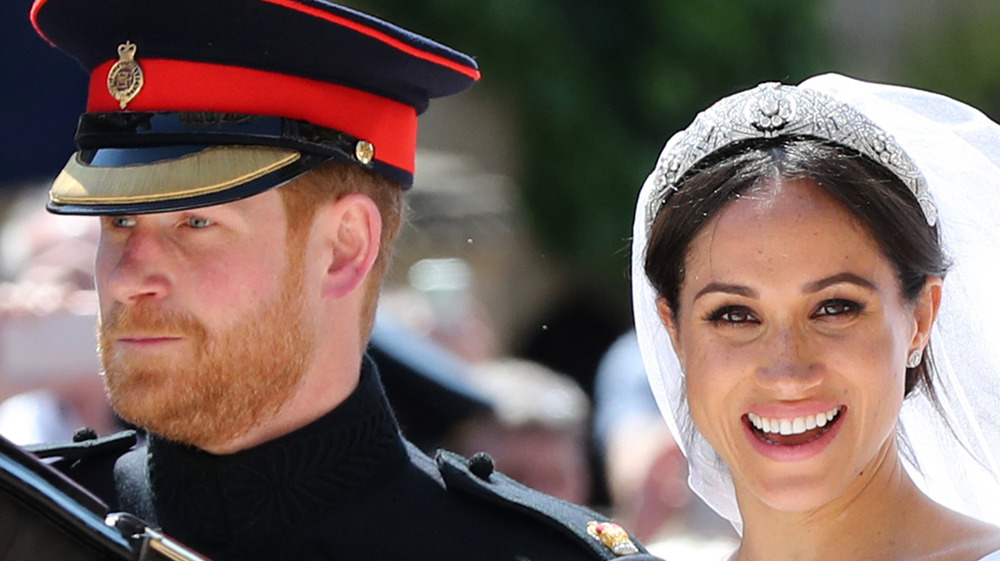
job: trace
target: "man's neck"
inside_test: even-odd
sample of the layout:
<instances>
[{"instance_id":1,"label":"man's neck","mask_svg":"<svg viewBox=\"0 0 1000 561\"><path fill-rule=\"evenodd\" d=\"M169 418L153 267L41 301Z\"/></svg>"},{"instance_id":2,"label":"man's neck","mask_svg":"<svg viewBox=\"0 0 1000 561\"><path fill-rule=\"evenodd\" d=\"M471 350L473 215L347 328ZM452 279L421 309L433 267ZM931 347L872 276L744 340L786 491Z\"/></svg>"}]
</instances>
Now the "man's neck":
<instances>
[{"instance_id":1,"label":"man's neck","mask_svg":"<svg viewBox=\"0 0 1000 561\"><path fill-rule=\"evenodd\" d=\"M231 454L254 447L299 429L324 416L345 401L357 387L359 382L362 356L355 354L346 355L342 353L336 356L317 356L311 368L305 373L291 398L287 401L271 416L262 420L254 429L220 443L198 446L206 451L218 455Z\"/></svg>"}]
</instances>

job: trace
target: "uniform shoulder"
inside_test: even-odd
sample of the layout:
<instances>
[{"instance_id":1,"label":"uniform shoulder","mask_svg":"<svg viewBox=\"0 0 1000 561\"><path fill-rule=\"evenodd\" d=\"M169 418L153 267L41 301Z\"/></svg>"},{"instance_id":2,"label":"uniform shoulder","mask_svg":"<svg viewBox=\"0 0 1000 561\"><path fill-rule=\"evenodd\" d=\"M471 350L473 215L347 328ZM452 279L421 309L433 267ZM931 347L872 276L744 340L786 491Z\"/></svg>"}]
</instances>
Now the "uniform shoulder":
<instances>
[{"instance_id":1,"label":"uniform shoulder","mask_svg":"<svg viewBox=\"0 0 1000 561\"><path fill-rule=\"evenodd\" d=\"M135 430L127 430L99 438L92 430L81 429L75 433L71 442L25 446L25 450L33 454L96 495L111 508L117 507L117 493L115 488L114 467L118 459L134 448L138 442L138 436Z\"/></svg>"},{"instance_id":2,"label":"uniform shoulder","mask_svg":"<svg viewBox=\"0 0 1000 561\"><path fill-rule=\"evenodd\" d=\"M121 431L105 437L100 437L91 429L81 429L74 434L71 442L37 444L22 447L41 459L52 460L56 462L71 463L93 457L107 455L120 456L137 444L138 438L136 431L132 430Z\"/></svg>"},{"instance_id":3,"label":"uniform shoulder","mask_svg":"<svg viewBox=\"0 0 1000 561\"><path fill-rule=\"evenodd\" d=\"M525 486L495 470L492 459L485 453L475 454L470 460L449 451L441 450L434 456L438 469L449 492L461 493L531 518L554 529L571 540L576 540L591 554L590 558L607 560L623 558L632 561L650 561L658 559L647 552L643 546L626 531L606 517L588 508L561 500Z\"/></svg>"}]
</instances>

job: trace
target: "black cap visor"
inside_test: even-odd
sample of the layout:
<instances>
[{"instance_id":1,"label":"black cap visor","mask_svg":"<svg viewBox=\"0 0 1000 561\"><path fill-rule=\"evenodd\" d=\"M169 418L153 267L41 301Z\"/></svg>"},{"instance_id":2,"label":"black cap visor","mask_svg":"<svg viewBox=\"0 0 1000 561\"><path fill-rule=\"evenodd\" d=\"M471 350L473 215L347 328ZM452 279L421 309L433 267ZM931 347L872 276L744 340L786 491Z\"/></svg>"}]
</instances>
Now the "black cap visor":
<instances>
[{"instance_id":1,"label":"black cap visor","mask_svg":"<svg viewBox=\"0 0 1000 561\"><path fill-rule=\"evenodd\" d=\"M390 177L396 169L374 160L366 162L359 161L356 148L359 141L346 134L291 119L210 113L90 113L81 117L76 138L81 150L74 154L51 186L49 210L62 214L132 214L174 211L225 203L251 196L289 181L327 161L336 160L350 162Z\"/></svg>"},{"instance_id":2,"label":"black cap visor","mask_svg":"<svg viewBox=\"0 0 1000 561\"><path fill-rule=\"evenodd\" d=\"M204 147L181 156L143 163L101 166L85 163L85 152L75 153L53 183L50 193L49 210L59 214L85 214L89 215L134 214L183 210L231 202L257 194L291 180L330 158L311 155L304 157L300 152L285 148L229 145ZM164 148L98 150L94 161L113 159L134 162L163 155Z\"/></svg>"}]
</instances>

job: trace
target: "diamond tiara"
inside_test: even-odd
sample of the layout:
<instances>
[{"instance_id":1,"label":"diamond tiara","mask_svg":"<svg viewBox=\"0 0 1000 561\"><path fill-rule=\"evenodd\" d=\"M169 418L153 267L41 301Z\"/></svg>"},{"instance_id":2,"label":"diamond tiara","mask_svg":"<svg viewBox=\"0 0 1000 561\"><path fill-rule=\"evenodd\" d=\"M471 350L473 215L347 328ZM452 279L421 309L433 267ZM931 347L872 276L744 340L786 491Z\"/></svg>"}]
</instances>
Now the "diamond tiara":
<instances>
[{"instance_id":1,"label":"diamond tiara","mask_svg":"<svg viewBox=\"0 0 1000 561\"><path fill-rule=\"evenodd\" d=\"M859 152L888 169L900 179L915 196L929 225L933 226L937 219L937 212L928 192L926 182L909 157L891 136L854 108L817 91L770 82L722 99L698 115L689 127L677 135L660 156L654 173L656 182L654 195L650 198L646 221L648 230L665 202L678 187L677 183L695 164L722 148L744 140L797 136L813 137L834 142Z\"/></svg>"}]
</instances>

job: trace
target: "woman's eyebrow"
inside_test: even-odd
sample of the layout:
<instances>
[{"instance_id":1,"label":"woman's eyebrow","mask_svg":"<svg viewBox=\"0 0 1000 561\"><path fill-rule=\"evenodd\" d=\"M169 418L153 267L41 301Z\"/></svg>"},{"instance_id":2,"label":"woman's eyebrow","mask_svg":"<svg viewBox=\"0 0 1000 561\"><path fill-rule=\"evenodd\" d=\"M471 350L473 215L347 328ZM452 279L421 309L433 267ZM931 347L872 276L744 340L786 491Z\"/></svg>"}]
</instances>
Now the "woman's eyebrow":
<instances>
[{"instance_id":1,"label":"woman's eyebrow","mask_svg":"<svg viewBox=\"0 0 1000 561\"><path fill-rule=\"evenodd\" d=\"M707 285L695 295L694 300L695 300L709 293L719 292L753 298L759 297L756 291L748 287L740 285L714 282Z\"/></svg>"},{"instance_id":2,"label":"woman's eyebrow","mask_svg":"<svg viewBox=\"0 0 1000 561\"><path fill-rule=\"evenodd\" d=\"M859 275L849 272L842 272L804 285L802 290L806 293L814 293L834 284L845 283L854 284L870 290L877 290L877 286L871 281Z\"/></svg>"}]
</instances>

